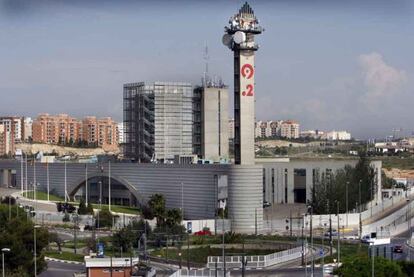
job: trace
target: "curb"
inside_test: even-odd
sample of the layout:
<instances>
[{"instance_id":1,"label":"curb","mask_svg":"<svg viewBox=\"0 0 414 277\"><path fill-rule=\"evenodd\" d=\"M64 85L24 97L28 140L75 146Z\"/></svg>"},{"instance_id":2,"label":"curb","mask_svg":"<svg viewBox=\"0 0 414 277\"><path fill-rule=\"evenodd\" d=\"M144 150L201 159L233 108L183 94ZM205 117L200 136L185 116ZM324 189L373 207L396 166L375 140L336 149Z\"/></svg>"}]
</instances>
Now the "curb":
<instances>
[{"instance_id":1,"label":"curb","mask_svg":"<svg viewBox=\"0 0 414 277\"><path fill-rule=\"evenodd\" d=\"M48 257L43 258L47 261L51 261L70 264L84 265L84 263L82 262L70 261L66 260L62 260L54 258Z\"/></svg>"}]
</instances>

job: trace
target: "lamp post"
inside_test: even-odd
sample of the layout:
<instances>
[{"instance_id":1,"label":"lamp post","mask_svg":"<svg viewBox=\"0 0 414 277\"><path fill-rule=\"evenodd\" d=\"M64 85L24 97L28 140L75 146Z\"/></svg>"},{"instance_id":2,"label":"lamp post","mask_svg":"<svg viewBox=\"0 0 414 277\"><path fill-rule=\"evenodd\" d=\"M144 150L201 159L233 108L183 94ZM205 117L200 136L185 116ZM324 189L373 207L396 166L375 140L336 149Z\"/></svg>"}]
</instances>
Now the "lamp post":
<instances>
[{"instance_id":1,"label":"lamp post","mask_svg":"<svg viewBox=\"0 0 414 277\"><path fill-rule=\"evenodd\" d=\"M337 249L338 253L337 254L337 268L338 268L340 260L340 225L339 208L339 201L336 201L337 207ZM331 254L332 256L332 253Z\"/></svg>"},{"instance_id":2,"label":"lamp post","mask_svg":"<svg viewBox=\"0 0 414 277\"><path fill-rule=\"evenodd\" d=\"M362 180L360 180L359 183L359 209L358 207L359 215L359 233L360 235L359 240L361 240L362 236L362 226L361 209L361 204L362 206L361 197L361 186Z\"/></svg>"},{"instance_id":3,"label":"lamp post","mask_svg":"<svg viewBox=\"0 0 414 277\"><path fill-rule=\"evenodd\" d=\"M6 252L10 252L10 249L8 248L3 248L2 251L2 277L5 277L5 267L4 256Z\"/></svg>"},{"instance_id":4,"label":"lamp post","mask_svg":"<svg viewBox=\"0 0 414 277\"><path fill-rule=\"evenodd\" d=\"M77 254L77 234L78 222L79 218L77 214L75 214L73 215L74 227L74 254Z\"/></svg>"},{"instance_id":5,"label":"lamp post","mask_svg":"<svg viewBox=\"0 0 414 277\"><path fill-rule=\"evenodd\" d=\"M36 277L37 275L37 255L36 238L36 229L40 228L40 226L39 225L35 225L34 228L34 276Z\"/></svg>"},{"instance_id":6,"label":"lamp post","mask_svg":"<svg viewBox=\"0 0 414 277\"><path fill-rule=\"evenodd\" d=\"M347 181L346 184L346 225L348 228L348 191L349 181Z\"/></svg>"},{"instance_id":7,"label":"lamp post","mask_svg":"<svg viewBox=\"0 0 414 277\"><path fill-rule=\"evenodd\" d=\"M313 228L312 223L313 213L313 209L312 205L310 205L307 207L310 215L310 235L311 249L313 249ZM312 255L311 273L311 276L314 276L314 255Z\"/></svg>"}]
</instances>

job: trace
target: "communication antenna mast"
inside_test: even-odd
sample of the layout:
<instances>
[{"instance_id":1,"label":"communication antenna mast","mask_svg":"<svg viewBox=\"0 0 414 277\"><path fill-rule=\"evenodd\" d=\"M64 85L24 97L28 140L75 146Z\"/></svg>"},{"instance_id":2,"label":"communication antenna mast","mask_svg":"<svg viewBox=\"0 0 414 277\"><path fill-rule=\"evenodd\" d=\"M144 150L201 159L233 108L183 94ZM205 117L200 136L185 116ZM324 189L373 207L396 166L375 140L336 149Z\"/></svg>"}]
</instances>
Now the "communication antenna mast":
<instances>
[{"instance_id":1,"label":"communication antenna mast","mask_svg":"<svg viewBox=\"0 0 414 277\"><path fill-rule=\"evenodd\" d=\"M209 55L207 41L205 42L205 46L203 54L203 58L205 63L205 67L204 74L203 83L204 87L206 87L208 83L208 71Z\"/></svg>"}]
</instances>

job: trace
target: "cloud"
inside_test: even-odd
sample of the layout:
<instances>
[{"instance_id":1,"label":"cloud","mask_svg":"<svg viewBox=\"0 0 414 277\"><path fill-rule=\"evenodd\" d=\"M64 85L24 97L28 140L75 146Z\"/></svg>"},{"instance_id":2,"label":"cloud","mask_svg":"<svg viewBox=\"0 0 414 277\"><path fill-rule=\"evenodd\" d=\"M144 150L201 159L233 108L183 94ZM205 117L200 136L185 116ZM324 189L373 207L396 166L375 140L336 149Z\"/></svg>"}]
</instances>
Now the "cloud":
<instances>
[{"instance_id":1,"label":"cloud","mask_svg":"<svg viewBox=\"0 0 414 277\"><path fill-rule=\"evenodd\" d=\"M362 76L365 89L363 96L364 100L372 101L379 97L390 96L399 92L399 90L402 86L407 80L407 75L405 71L397 69L385 63L382 55L376 52L372 52L372 53L360 55L358 59L359 64L362 70Z\"/></svg>"}]
</instances>

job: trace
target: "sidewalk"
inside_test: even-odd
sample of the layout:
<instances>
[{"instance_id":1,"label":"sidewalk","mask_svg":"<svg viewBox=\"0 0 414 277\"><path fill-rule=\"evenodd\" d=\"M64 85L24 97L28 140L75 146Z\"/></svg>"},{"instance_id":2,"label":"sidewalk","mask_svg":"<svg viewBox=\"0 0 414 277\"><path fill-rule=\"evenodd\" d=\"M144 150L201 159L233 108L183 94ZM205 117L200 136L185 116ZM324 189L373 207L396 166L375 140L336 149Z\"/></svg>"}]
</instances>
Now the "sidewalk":
<instances>
[{"instance_id":1,"label":"sidewalk","mask_svg":"<svg viewBox=\"0 0 414 277\"><path fill-rule=\"evenodd\" d=\"M394 205L387 208L383 211L375 214L371 217L367 219L362 221L362 224L365 225L370 224L374 222L378 221L394 213L407 205L408 205L409 201L413 200L414 198L414 197L412 194L409 198L403 199L396 203L394 203Z\"/></svg>"}]
</instances>

